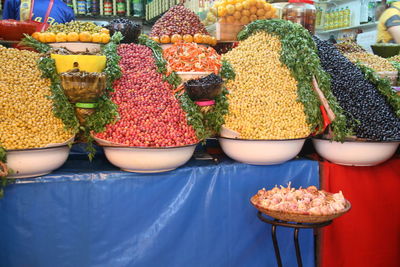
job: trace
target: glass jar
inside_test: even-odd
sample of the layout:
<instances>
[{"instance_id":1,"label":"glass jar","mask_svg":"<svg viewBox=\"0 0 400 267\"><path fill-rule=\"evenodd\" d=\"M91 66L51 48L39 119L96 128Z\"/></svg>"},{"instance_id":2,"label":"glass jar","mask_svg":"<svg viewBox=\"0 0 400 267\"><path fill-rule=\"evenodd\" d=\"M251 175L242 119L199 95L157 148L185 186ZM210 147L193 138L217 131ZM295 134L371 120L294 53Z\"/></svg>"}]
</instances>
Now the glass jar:
<instances>
[{"instance_id":1,"label":"glass jar","mask_svg":"<svg viewBox=\"0 0 400 267\"><path fill-rule=\"evenodd\" d=\"M316 9L314 5L314 1L308 0L289 0L289 4L286 5L283 10L283 19L293 21L291 22L299 23L313 34L315 33L316 11Z\"/></svg>"}]
</instances>

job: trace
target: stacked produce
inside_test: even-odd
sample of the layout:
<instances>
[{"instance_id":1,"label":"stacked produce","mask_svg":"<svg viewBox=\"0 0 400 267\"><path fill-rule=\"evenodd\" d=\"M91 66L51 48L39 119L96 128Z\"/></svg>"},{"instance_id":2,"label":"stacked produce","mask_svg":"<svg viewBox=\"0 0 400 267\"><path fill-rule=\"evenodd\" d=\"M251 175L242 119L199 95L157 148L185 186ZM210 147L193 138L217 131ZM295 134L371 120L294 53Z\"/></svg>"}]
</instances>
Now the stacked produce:
<instances>
[{"instance_id":1,"label":"stacked produce","mask_svg":"<svg viewBox=\"0 0 400 267\"><path fill-rule=\"evenodd\" d=\"M141 33L141 25L138 24L131 20L124 18L120 18L110 21L110 22L106 27L110 32L111 37L115 32L119 31L124 37L121 43L138 43L138 38Z\"/></svg>"},{"instance_id":2,"label":"stacked produce","mask_svg":"<svg viewBox=\"0 0 400 267\"><path fill-rule=\"evenodd\" d=\"M52 111L53 107L53 102L46 97L53 95L50 89L50 79L41 78L42 74L37 65L40 55L37 53L24 50L8 49L0 46L0 59L4 64L0 64L0 144L7 149L17 149L36 148L43 147L52 143L61 143L71 138L72 134L65 130L63 122L54 116Z\"/></svg>"},{"instance_id":3,"label":"stacked produce","mask_svg":"<svg viewBox=\"0 0 400 267\"><path fill-rule=\"evenodd\" d=\"M393 61L398 62L400 63L400 55L398 55L388 58L389 61Z\"/></svg>"},{"instance_id":4,"label":"stacked produce","mask_svg":"<svg viewBox=\"0 0 400 267\"><path fill-rule=\"evenodd\" d=\"M303 104L297 101L297 82L288 68L280 62L281 44L278 38L265 32L259 32L239 43L238 47L224 55L224 59L228 60L232 65L236 74L235 80L227 83L227 87L230 92L228 96L228 100L230 104L228 114L225 118L225 126L239 133L242 138L249 139L291 139L309 136L311 132L309 124L307 122Z\"/></svg>"},{"instance_id":5,"label":"stacked produce","mask_svg":"<svg viewBox=\"0 0 400 267\"><path fill-rule=\"evenodd\" d=\"M335 46L340 52L344 53L365 52L367 51L355 42L351 41L347 41L345 42L335 44Z\"/></svg>"},{"instance_id":6,"label":"stacked produce","mask_svg":"<svg viewBox=\"0 0 400 267\"><path fill-rule=\"evenodd\" d=\"M123 76L113 84L115 91L112 95L112 101L118 105L118 111L120 115L120 119L117 123L108 125L105 132L97 134L96 137L116 143L130 146L163 147L179 146L197 143L198 141L195 131L191 125L188 125L186 114L181 107L179 101L174 97L171 85L162 79L162 74L158 72L152 50L146 46L133 44L121 44L118 48L118 55L121 55L120 65Z\"/></svg>"},{"instance_id":7,"label":"stacked produce","mask_svg":"<svg viewBox=\"0 0 400 267\"><path fill-rule=\"evenodd\" d=\"M163 51L163 55L168 63L168 67L170 71L183 72L213 72L216 74L218 74L222 65L221 61L221 57L213 48L209 47L200 46L195 43L176 43L171 46Z\"/></svg>"},{"instance_id":8,"label":"stacked produce","mask_svg":"<svg viewBox=\"0 0 400 267\"><path fill-rule=\"evenodd\" d=\"M267 19L276 18L276 12L275 8L264 0L217 0L207 14L206 19L202 22L207 26L216 22L234 24L247 24L255 20Z\"/></svg>"},{"instance_id":9,"label":"stacked produce","mask_svg":"<svg viewBox=\"0 0 400 267\"><path fill-rule=\"evenodd\" d=\"M373 54L371 54L367 52L355 52L351 53L346 53L345 55L351 62L356 63L361 63L378 72L391 71L397 71L395 67L386 59Z\"/></svg>"},{"instance_id":10,"label":"stacked produce","mask_svg":"<svg viewBox=\"0 0 400 267\"><path fill-rule=\"evenodd\" d=\"M223 56L232 66L235 71L236 77L225 85L230 92L228 96L229 104L229 113L225 117L225 127L237 132L242 139L287 139L304 138L315 132L322 132L324 128L324 121L320 110L322 103L313 89L312 84L313 76L317 80L319 87L334 115L331 125L335 140L343 140L347 133L345 115L329 89L329 77L321 68L313 41L308 31L298 24L282 20L259 20L250 24L238 34L239 45Z\"/></svg>"},{"instance_id":11,"label":"stacked produce","mask_svg":"<svg viewBox=\"0 0 400 267\"><path fill-rule=\"evenodd\" d=\"M345 210L347 203L341 191L338 193L333 194L322 190L318 190L315 186L310 186L305 189L300 188L298 189L292 188L289 184L286 188L281 185L279 189L276 185L272 190L267 190L264 188L258 191L256 201L256 205L265 209L273 211L279 211L287 213L310 215L329 215L339 213Z\"/></svg>"},{"instance_id":12,"label":"stacked produce","mask_svg":"<svg viewBox=\"0 0 400 267\"><path fill-rule=\"evenodd\" d=\"M150 37L155 41L161 43L174 43L182 41L189 42L193 42L212 45L216 44L215 38L209 35L207 31L197 15L192 11L180 4L173 7L168 10L154 25L150 33Z\"/></svg>"},{"instance_id":13,"label":"stacked produce","mask_svg":"<svg viewBox=\"0 0 400 267\"><path fill-rule=\"evenodd\" d=\"M363 71L351 62L336 49L332 44L315 38L322 67L330 74L332 79L331 88L340 105L346 112L349 127L354 127L355 135L359 138L363 138L375 140L391 140L400 139L400 100L391 89L387 81L382 83L382 80L378 79L374 73L362 66ZM366 77L370 77L367 81Z\"/></svg>"},{"instance_id":14,"label":"stacked produce","mask_svg":"<svg viewBox=\"0 0 400 267\"><path fill-rule=\"evenodd\" d=\"M110 41L110 37L109 30L100 26L98 26L92 22L73 21L63 24L52 25L44 32L36 32L32 34L35 39L43 43L62 42L84 42L103 43L107 43Z\"/></svg>"}]
</instances>

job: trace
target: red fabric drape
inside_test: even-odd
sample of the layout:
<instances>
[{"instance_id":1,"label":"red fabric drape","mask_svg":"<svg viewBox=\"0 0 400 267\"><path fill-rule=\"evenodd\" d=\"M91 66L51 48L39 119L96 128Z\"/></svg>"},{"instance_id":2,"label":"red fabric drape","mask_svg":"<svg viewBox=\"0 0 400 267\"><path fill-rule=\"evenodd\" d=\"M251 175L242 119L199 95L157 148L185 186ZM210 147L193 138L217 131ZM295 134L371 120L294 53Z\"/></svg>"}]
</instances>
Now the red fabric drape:
<instances>
[{"instance_id":1,"label":"red fabric drape","mask_svg":"<svg viewBox=\"0 0 400 267\"><path fill-rule=\"evenodd\" d=\"M322 188L333 193L342 190L344 196L352 203L352 208L348 213L337 219L329 226L322 229L321 252L321 267L394 267L400 266L400 158L395 158L381 165L372 167L350 167L337 165L327 162L322 162Z\"/></svg>"}]
</instances>

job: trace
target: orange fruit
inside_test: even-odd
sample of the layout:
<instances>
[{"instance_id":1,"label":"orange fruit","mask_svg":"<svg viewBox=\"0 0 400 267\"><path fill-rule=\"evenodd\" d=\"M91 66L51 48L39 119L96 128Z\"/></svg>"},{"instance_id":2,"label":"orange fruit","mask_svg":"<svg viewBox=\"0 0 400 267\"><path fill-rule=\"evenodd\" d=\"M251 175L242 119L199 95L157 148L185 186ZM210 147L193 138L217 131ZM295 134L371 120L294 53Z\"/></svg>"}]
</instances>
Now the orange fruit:
<instances>
[{"instance_id":1,"label":"orange fruit","mask_svg":"<svg viewBox=\"0 0 400 267\"><path fill-rule=\"evenodd\" d=\"M212 36L210 39L211 43L209 43L213 46L217 45L217 41L215 37Z\"/></svg>"},{"instance_id":2,"label":"orange fruit","mask_svg":"<svg viewBox=\"0 0 400 267\"><path fill-rule=\"evenodd\" d=\"M182 36L178 34L173 34L171 37L171 41L172 43L176 43L180 41L182 41Z\"/></svg>"},{"instance_id":3,"label":"orange fruit","mask_svg":"<svg viewBox=\"0 0 400 267\"><path fill-rule=\"evenodd\" d=\"M236 19L240 19L241 17L241 12L240 11L236 11L233 15L234 18Z\"/></svg>"},{"instance_id":4,"label":"orange fruit","mask_svg":"<svg viewBox=\"0 0 400 267\"><path fill-rule=\"evenodd\" d=\"M235 6L230 4L226 6L227 14L232 15L234 14L235 10Z\"/></svg>"},{"instance_id":5,"label":"orange fruit","mask_svg":"<svg viewBox=\"0 0 400 267\"><path fill-rule=\"evenodd\" d=\"M197 43L202 43L203 41L203 36L200 34L195 34L194 37L194 42Z\"/></svg>"},{"instance_id":6,"label":"orange fruit","mask_svg":"<svg viewBox=\"0 0 400 267\"><path fill-rule=\"evenodd\" d=\"M245 9L246 10L242 10L241 14L243 15L241 16L247 16L248 18L251 14L249 10Z\"/></svg>"},{"instance_id":7,"label":"orange fruit","mask_svg":"<svg viewBox=\"0 0 400 267\"><path fill-rule=\"evenodd\" d=\"M40 33L39 37L39 41L43 43L46 43L46 34L48 33Z\"/></svg>"},{"instance_id":8,"label":"orange fruit","mask_svg":"<svg viewBox=\"0 0 400 267\"><path fill-rule=\"evenodd\" d=\"M257 12L257 7L253 6L250 8L250 13L252 14L256 14Z\"/></svg>"},{"instance_id":9,"label":"orange fruit","mask_svg":"<svg viewBox=\"0 0 400 267\"><path fill-rule=\"evenodd\" d=\"M169 36L167 35L162 35L160 39L160 42L165 44L166 43L170 43L170 41L171 41Z\"/></svg>"},{"instance_id":10,"label":"orange fruit","mask_svg":"<svg viewBox=\"0 0 400 267\"><path fill-rule=\"evenodd\" d=\"M65 33L61 32L59 33L57 33L56 38L56 42L67 42L67 35Z\"/></svg>"},{"instance_id":11,"label":"orange fruit","mask_svg":"<svg viewBox=\"0 0 400 267\"><path fill-rule=\"evenodd\" d=\"M265 11L267 11L271 10L271 6L272 7L269 3L266 3L264 6Z\"/></svg>"},{"instance_id":12,"label":"orange fruit","mask_svg":"<svg viewBox=\"0 0 400 267\"><path fill-rule=\"evenodd\" d=\"M223 18L219 19L219 23L223 24L227 23L226 18L227 17L221 17Z\"/></svg>"},{"instance_id":13,"label":"orange fruit","mask_svg":"<svg viewBox=\"0 0 400 267\"><path fill-rule=\"evenodd\" d=\"M266 12L265 11L264 9L258 9L256 13L256 14L258 17L263 16L264 16Z\"/></svg>"},{"instance_id":14,"label":"orange fruit","mask_svg":"<svg viewBox=\"0 0 400 267\"><path fill-rule=\"evenodd\" d=\"M42 33L38 32L34 32L32 35L33 38L37 40L39 40L40 34Z\"/></svg>"},{"instance_id":15,"label":"orange fruit","mask_svg":"<svg viewBox=\"0 0 400 267\"><path fill-rule=\"evenodd\" d=\"M218 9L218 15L219 17L223 17L227 15L227 11L225 7L223 6L219 6Z\"/></svg>"},{"instance_id":16,"label":"orange fruit","mask_svg":"<svg viewBox=\"0 0 400 267\"><path fill-rule=\"evenodd\" d=\"M75 32L71 32L69 33L68 33L67 37L67 41L70 42L75 42L79 41L79 35Z\"/></svg>"},{"instance_id":17,"label":"orange fruit","mask_svg":"<svg viewBox=\"0 0 400 267\"><path fill-rule=\"evenodd\" d=\"M261 0L262 1L257 1L256 6L258 9L263 9L266 2Z\"/></svg>"},{"instance_id":18,"label":"orange fruit","mask_svg":"<svg viewBox=\"0 0 400 267\"><path fill-rule=\"evenodd\" d=\"M92 35L88 32L84 31L86 32L83 32L79 33L79 41L82 42L91 42L92 40ZM107 33L103 33L101 34L105 34Z\"/></svg>"},{"instance_id":19,"label":"orange fruit","mask_svg":"<svg viewBox=\"0 0 400 267\"><path fill-rule=\"evenodd\" d=\"M160 43L159 37L155 36L149 38L158 43Z\"/></svg>"},{"instance_id":20,"label":"orange fruit","mask_svg":"<svg viewBox=\"0 0 400 267\"><path fill-rule=\"evenodd\" d=\"M242 3L236 3L235 8L236 11L240 11L244 8L243 7Z\"/></svg>"},{"instance_id":21,"label":"orange fruit","mask_svg":"<svg viewBox=\"0 0 400 267\"><path fill-rule=\"evenodd\" d=\"M56 35L54 33L50 32L48 32L47 34L46 32L45 39L46 37L46 42L49 43L56 42Z\"/></svg>"},{"instance_id":22,"label":"orange fruit","mask_svg":"<svg viewBox=\"0 0 400 267\"><path fill-rule=\"evenodd\" d=\"M233 24L235 20L236 19L232 16L228 16L226 19L227 19L227 23Z\"/></svg>"},{"instance_id":23,"label":"orange fruit","mask_svg":"<svg viewBox=\"0 0 400 267\"><path fill-rule=\"evenodd\" d=\"M257 2L257 0L247 0L249 4L249 6L256 6Z\"/></svg>"},{"instance_id":24,"label":"orange fruit","mask_svg":"<svg viewBox=\"0 0 400 267\"><path fill-rule=\"evenodd\" d=\"M189 34L185 34L183 37L183 40L186 42L193 42L193 36Z\"/></svg>"},{"instance_id":25,"label":"orange fruit","mask_svg":"<svg viewBox=\"0 0 400 267\"><path fill-rule=\"evenodd\" d=\"M240 20L240 23L243 24L247 24L251 21L250 20L248 16L242 16Z\"/></svg>"},{"instance_id":26,"label":"orange fruit","mask_svg":"<svg viewBox=\"0 0 400 267\"><path fill-rule=\"evenodd\" d=\"M105 33L101 33L100 36L101 34L101 42L104 43L108 43L110 40L110 35Z\"/></svg>"},{"instance_id":27,"label":"orange fruit","mask_svg":"<svg viewBox=\"0 0 400 267\"><path fill-rule=\"evenodd\" d=\"M102 37L100 33L93 33L92 36L92 42L97 43L101 43L102 41Z\"/></svg>"},{"instance_id":28,"label":"orange fruit","mask_svg":"<svg viewBox=\"0 0 400 267\"><path fill-rule=\"evenodd\" d=\"M244 1L243 3L242 1L242 5L243 9L249 9L250 7L250 5L248 1Z\"/></svg>"},{"instance_id":29,"label":"orange fruit","mask_svg":"<svg viewBox=\"0 0 400 267\"><path fill-rule=\"evenodd\" d=\"M250 20L251 22L257 20L257 16L254 14L253 13L250 17Z\"/></svg>"},{"instance_id":30,"label":"orange fruit","mask_svg":"<svg viewBox=\"0 0 400 267\"><path fill-rule=\"evenodd\" d=\"M201 43L207 44L211 44L211 36L207 35L203 35L203 42Z\"/></svg>"},{"instance_id":31,"label":"orange fruit","mask_svg":"<svg viewBox=\"0 0 400 267\"><path fill-rule=\"evenodd\" d=\"M100 31L100 33L104 33L109 34L110 33L108 29L106 28L102 28Z\"/></svg>"}]
</instances>

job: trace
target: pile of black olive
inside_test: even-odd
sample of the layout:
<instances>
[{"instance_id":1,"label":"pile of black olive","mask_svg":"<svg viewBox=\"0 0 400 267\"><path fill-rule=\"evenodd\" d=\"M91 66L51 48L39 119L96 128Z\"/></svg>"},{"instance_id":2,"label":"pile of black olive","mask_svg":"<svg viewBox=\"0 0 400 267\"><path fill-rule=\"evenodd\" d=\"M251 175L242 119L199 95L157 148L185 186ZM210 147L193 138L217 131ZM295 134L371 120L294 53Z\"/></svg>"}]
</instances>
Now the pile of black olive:
<instances>
[{"instance_id":1,"label":"pile of black olive","mask_svg":"<svg viewBox=\"0 0 400 267\"><path fill-rule=\"evenodd\" d=\"M209 75L199 79L194 79L187 81L184 85L187 93L192 100L211 100L221 94L223 81L221 77L213 73Z\"/></svg>"},{"instance_id":2,"label":"pile of black olive","mask_svg":"<svg viewBox=\"0 0 400 267\"><path fill-rule=\"evenodd\" d=\"M111 37L115 32L119 31L124 37L121 43L138 43L138 38L141 33L142 29L142 25L135 23L135 22L125 18L118 18L113 20L106 26L105 26L110 32Z\"/></svg>"},{"instance_id":3,"label":"pile of black olive","mask_svg":"<svg viewBox=\"0 0 400 267\"><path fill-rule=\"evenodd\" d=\"M394 110L388 103L385 98L372 83L365 79L363 72L357 66L352 63L344 56L331 44L325 41L322 41L315 37L314 40L317 46L319 55L323 69L331 75L331 89L334 95L345 112L349 126L353 126L357 137L380 141L391 140L400 140L400 118L395 114Z\"/></svg>"}]
</instances>

